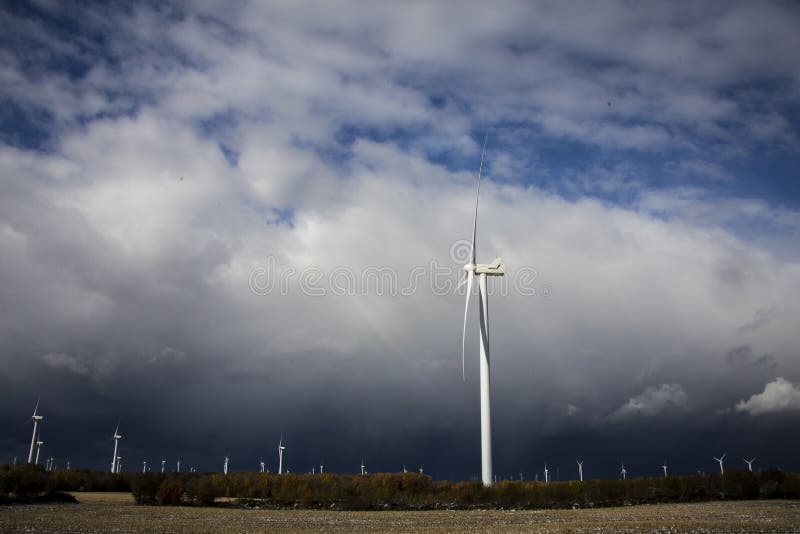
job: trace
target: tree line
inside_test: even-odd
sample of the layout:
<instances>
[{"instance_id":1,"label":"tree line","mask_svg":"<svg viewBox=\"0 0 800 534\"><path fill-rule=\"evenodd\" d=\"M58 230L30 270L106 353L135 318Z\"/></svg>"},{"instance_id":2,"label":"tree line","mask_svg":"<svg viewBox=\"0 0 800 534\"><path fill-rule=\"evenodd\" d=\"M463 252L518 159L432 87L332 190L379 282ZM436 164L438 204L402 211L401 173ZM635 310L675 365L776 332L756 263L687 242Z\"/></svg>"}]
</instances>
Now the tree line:
<instances>
[{"instance_id":1,"label":"tree line","mask_svg":"<svg viewBox=\"0 0 800 534\"><path fill-rule=\"evenodd\" d=\"M430 476L416 473L383 473L363 475L337 474L284 474L241 472L226 475L215 473L128 473L118 474L89 470L58 470L47 473L41 466L23 465L18 467L0 466L0 502L31 502L59 492L106 491L132 492L137 503L149 505L185 505L358 510L401 509L467 509L480 508L527 509L600 507L632 504L774 498L800 499L800 475L776 470L755 473L733 470L722 475L717 474L605 480L550 482L502 481L485 488L481 482L433 481Z\"/></svg>"}]
</instances>

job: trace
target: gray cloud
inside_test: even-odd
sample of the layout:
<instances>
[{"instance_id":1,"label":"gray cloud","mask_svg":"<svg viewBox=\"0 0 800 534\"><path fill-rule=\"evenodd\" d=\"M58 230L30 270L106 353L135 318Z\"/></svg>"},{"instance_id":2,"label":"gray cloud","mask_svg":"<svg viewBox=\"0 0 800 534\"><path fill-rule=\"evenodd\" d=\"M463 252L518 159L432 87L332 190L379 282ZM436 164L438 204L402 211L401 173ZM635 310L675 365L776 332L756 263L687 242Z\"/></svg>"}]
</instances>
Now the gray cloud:
<instances>
[{"instance_id":1,"label":"gray cloud","mask_svg":"<svg viewBox=\"0 0 800 534\"><path fill-rule=\"evenodd\" d=\"M780 113L781 99L797 91L796 32L763 28L796 28L797 12L777 2L754 8L738 3L634 7L612 2L596 17L585 17L587 5L519 2L500 10L475 4L354 5L279 7L266 3L155 8L144 4L107 13L88 8L79 13L81 33L102 35L104 44L7 10L3 22L32 55L4 40L1 94L45 132L46 142L31 146L5 135L0 150L0 354L2 390L15 392L0 414L3 421L27 418L29 400L46 391L47 425L84 418L101 450L119 415L123 418L129 455L188 454L199 441L208 445L200 455L258 455L283 431L299 462L340 461L385 453L385 469L407 460L465 477L474 460L477 392L477 328L469 330L468 384L461 384L458 353L463 294L438 294L423 283L410 295L310 296L301 291L299 272L392 267L403 281L418 267L451 266L450 246L470 233L479 132L491 124L489 166L482 192L478 241L480 257L503 256L509 268L508 284L523 267L536 271L533 294L496 292L491 303L496 430L508 448L497 451L499 465L526 462L534 447L596 432L605 421L648 419L693 405L689 426L765 383L742 367L774 368L793 381L799 376L795 310L800 265L780 247L737 230L741 220L790 241L800 226L798 212L763 200L715 193L731 160L777 138L791 148L797 135ZM587 150L653 156L673 149L692 156L669 172L699 176L696 186L648 187L648 171L635 156L585 171L549 164L542 145L566 141ZM287 291L256 295L247 282L269 256L287 277ZM778 96L739 88L758 78L787 86ZM633 198L629 203L603 200L616 191ZM765 22L760 31L745 23L754 17ZM568 192L538 181L547 175Z\"/></svg>"}]
</instances>

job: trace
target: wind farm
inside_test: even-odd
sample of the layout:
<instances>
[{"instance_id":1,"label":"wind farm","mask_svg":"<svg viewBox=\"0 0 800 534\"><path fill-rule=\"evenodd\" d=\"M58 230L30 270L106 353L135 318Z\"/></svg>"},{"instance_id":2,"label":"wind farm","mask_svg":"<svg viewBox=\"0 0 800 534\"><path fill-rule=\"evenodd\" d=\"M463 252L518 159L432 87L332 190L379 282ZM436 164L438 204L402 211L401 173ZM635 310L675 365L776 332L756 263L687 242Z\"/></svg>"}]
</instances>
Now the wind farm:
<instances>
[{"instance_id":1,"label":"wind farm","mask_svg":"<svg viewBox=\"0 0 800 534\"><path fill-rule=\"evenodd\" d=\"M497 4L452 1L370 2L61 2L24 0L0 5L0 188L0 531L60 531L48 517L60 517L72 531L125 531L124 518L180 516L186 525L138 524L127 531L221 531L219 516L245 531L292 530L331 530L400 531L665 531L796 530L800 432L800 180L799 3L780 0L663 3L514 0Z\"/></svg>"}]
</instances>

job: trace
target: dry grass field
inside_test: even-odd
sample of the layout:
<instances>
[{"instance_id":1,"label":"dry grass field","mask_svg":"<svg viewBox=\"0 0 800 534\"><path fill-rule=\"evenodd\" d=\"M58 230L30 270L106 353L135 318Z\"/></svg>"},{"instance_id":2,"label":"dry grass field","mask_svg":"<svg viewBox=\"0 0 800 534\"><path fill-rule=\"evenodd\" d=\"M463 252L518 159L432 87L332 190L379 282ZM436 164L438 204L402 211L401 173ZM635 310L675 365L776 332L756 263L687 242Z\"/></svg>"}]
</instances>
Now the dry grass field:
<instances>
[{"instance_id":1,"label":"dry grass field","mask_svg":"<svg viewBox=\"0 0 800 534\"><path fill-rule=\"evenodd\" d=\"M751 501L656 505L584 510L504 511L345 512L273 510L248 510L217 508L135 506L131 494L107 493L76 493L79 505L17 505L0 507L0 532L168 532L181 533L210 532L217 533L264 532L597 532L800 532L800 501Z\"/></svg>"}]
</instances>

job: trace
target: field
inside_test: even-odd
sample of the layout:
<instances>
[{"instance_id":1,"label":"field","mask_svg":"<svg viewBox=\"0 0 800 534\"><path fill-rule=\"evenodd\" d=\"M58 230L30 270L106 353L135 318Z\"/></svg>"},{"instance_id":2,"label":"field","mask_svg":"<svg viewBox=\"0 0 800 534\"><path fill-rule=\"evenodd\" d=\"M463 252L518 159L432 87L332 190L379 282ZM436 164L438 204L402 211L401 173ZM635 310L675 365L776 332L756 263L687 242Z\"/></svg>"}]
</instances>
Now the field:
<instances>
[{"instance_id":1,"label":"field","mask_svg":"<svg viewBox=\"0 0 800 534\"><path fill-rule=\"evenodd\" d=\"M633 506L616 508L572 510L508 511L426 511L344 512L296 510L249 510L222 508L136 506L130 494L112 493L74 493L81 504L0 506L0 532L212 532L218 533L279 531L288 532L408 532L412 531L435 532L495 531L504 532L800 532L800 501L741 501Z\"/></svg>"}]
</instances>

